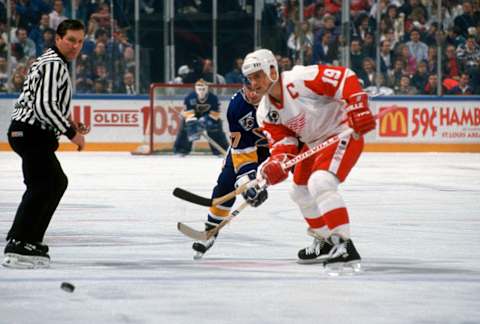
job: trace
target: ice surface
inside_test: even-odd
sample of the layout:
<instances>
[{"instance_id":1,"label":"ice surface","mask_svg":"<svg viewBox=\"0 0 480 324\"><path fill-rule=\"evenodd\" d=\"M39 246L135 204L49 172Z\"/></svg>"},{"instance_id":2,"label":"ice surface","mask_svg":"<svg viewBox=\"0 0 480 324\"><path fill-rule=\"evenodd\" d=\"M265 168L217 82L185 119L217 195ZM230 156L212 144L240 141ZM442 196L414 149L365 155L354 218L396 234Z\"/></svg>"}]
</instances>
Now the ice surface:
<instances>
[{"instance_id":1,"label":"ice surface","mask_svg":"<svg viewBox=\"0 0 480 324\"><path fill-rule=\"evenodd\" d=\"M191 240L176 231L176 223L181 220L201 230L207 209L174 198L171 193L175 185L208 197L222 164L220 159L209 156L176 157L172 156L134 156L124 153L71 153L58 154L69 180L69 187L53 219L45 241L51 248L52 266L45 270L13 270L0 267L0 323L241 323L480 323L480 154L364 154L341 189L350 211L353 239L363 259L364 272L354 276L331 277L323 273L320 265L300 265L295 263L297 250L311 244L303 219L288 197L289 181L270 188L270 199L257 209L247 208L222 231L215 245L200 262L192 260ZM24 188L21 178L19 157L10 152L1 152L0 160L0 240L5 238ZM72 282L76 288L72 294L59 289L62 281Z\"/></svg>"}]
</instances>

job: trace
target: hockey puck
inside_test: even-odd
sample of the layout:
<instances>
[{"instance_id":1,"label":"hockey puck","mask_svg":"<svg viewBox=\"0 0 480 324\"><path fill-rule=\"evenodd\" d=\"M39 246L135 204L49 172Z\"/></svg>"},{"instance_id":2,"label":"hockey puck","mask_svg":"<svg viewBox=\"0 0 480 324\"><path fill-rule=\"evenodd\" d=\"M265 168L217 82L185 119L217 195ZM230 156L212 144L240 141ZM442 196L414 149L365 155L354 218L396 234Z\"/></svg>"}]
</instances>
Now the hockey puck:
<instances>
[{"instance_id":1,"label":"hockey puck","mask_svg":"<svg viewBox=\"0 0 480 324\"><path fill-rule=\"evenodd\" d=\"M61 285L61 289L67 292L72 293L74 291L75 287L74 285L68 282L62 282Z\"/></svg>"}]
</instances>

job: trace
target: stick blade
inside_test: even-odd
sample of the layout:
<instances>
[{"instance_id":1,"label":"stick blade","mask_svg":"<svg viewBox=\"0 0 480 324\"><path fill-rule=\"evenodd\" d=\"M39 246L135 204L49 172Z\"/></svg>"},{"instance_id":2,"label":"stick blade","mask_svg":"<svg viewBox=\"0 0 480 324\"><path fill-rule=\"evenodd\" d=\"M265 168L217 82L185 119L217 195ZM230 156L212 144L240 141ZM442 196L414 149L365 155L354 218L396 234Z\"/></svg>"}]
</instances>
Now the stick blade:
<instances>
[{"instance_id":1,"label":"stick blade","mask_svg":"<svg viewBox=\"0 0 480 324\"><path fill-rule=\"evenodd\" d=\"M208 207L212 207L212 199L206 198L195 194L186 190L178 187L174 189L173 194L176 197L183 200L200 205Z\"/></svg>"},{"instance_id":2,"label":"stick blade","mask_svg":"<svg viewBox=\"0 0 480 324\"><path fill-rule=\"evenodd\" d=\"M186 236L196 240L206 241L208 238L208 232L204 231L199 231L194 229L187 225L180 222L177 223L177 228L180 232Z\"/></svg>"}]
</instances>

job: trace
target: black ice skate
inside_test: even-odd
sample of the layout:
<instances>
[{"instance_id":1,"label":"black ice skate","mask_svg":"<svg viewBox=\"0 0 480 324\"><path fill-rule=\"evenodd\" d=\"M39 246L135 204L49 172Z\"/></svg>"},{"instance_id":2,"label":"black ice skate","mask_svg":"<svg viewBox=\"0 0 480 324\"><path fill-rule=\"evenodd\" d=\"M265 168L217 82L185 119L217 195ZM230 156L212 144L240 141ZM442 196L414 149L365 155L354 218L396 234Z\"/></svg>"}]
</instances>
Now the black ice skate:
<instances>
[{"instance_id":1,"label":"black ice skate","mask_svg":"<svg viewBox=\"0 0 480 324\"><path fill-rule=\"evenodd\" d=\"M328 242L324 239L320 238L315 238L310 246L303 249L299 250L297 263L302 264L306 264L321 263L326 261L333 246Z\"/></svg>"},{"instance_id":2,"label":"black ice skate","mask_svg":"<svg viewBox=\"0 0 480 324\"><path fill-rule=\"evenodd\" d=\"M352 239L344 239L337 235L332 235L329 239L333 245L328 258L324 264L327 271L333 274L336 273L340 273L346 271L350 271L357 272L361 271L361 258L354 245Z\"/></svg>"},{"instance_id":3,"label":"black ice skate","mask_svg":"<svg viewBox=\"0 0 480 324\"><path fill-rule=\"evenodd\" d=\"M50 263L50 258L48 254L48 246L40 243L30 243L11 239L7 244L4 251L5 257L2 265L6 267L23 269L44 268L48 268Z\"/></svg>"},{"instance_id":4,"label":"black ice skate","mask_svg":"<svg viewBox=\"0 0 480 324\"><path fill-rule=\"evenodd\" d=\"M194 257L192 257L196 260L201 259L206 252L212 247L218 234L218 233L209 239L205 241L197 241L193 243L192 248L195 252ZM205 230L208 231L216 227L216 225L212 225L211 223L205 223Z\"/></svg>"}]
</instances>

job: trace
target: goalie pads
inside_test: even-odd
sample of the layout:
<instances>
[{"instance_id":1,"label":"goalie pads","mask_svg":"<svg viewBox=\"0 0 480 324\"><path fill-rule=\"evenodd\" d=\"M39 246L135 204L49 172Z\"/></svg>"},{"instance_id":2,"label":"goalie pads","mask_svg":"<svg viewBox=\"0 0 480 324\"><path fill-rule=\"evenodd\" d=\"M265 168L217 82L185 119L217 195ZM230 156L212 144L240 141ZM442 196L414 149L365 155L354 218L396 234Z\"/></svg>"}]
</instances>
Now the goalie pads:
<instances>
[{"instance_id":1,"label":"goalie pads","mask_svg":"<svg viewBox=\"0 0 480 324\"><path fill-rule=\"evenodd\" d=\"M195 141L199 139L200 139L200 135L203 131L204 130L201 126L200 122L195 118L186 121L186 126L187 136L189 141Z\"/></svg>"},{"instance_id":2,"label":"goalie pads","mask_svg":"<svg viewBox=\"0 0 480 324\"><path fill-rule=\"evenodd\" d=\"M222 128L220 120L216 120L208 116L201 116L203 117L199 118L199 123L200 127L206 130L208 131L206 132L217 132L222 130Z\"/></svg>"}]
</instances>

